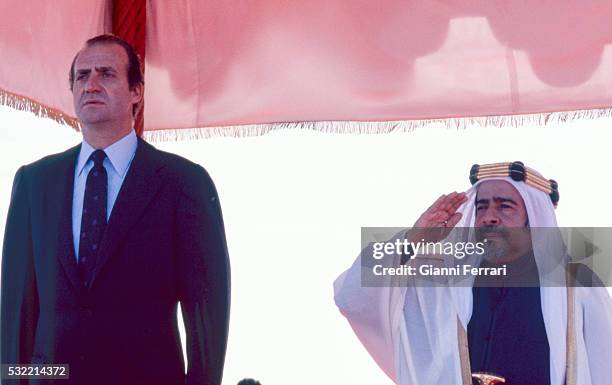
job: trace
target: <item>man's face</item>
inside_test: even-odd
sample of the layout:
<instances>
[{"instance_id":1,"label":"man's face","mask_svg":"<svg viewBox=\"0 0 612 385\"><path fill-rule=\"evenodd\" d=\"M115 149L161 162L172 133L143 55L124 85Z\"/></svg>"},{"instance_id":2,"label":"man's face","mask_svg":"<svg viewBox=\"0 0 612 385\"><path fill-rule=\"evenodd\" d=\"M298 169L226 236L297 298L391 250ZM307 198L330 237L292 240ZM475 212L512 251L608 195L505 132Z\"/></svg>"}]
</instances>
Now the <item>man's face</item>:
<instances>
[{"instance_id":1,"label":"man's face","mask_svg":"<svg viewBox=\"0 0 612 385\"><path fill-rule=\"evenodd\" d=\"M130 124L132 117L132 105L140 100L141 96L139 87L130 91L127 77L128 57L122 46L110 43L102 43L83 48L76 58L74 69L73 98L76 114L83 125L90 125L104 123L110 123L118 129L126 129L121 125Z\"/></svg>"},{"instance_id":2,"label":"man's face","mask_svg":"<svg viewBox=\"0 0 612 385\"><path fill-rule=\"evenodd\" d=\"M477 230L477 235L480 241L486 239L485 248L485 258L493 262L505 262L521 256L531 249L531 240L528 225L528 215L522 197L512 184L501 180L483 181L479 186L476 198L476 213L475 226Z\"/></svg>"}]
</instances>

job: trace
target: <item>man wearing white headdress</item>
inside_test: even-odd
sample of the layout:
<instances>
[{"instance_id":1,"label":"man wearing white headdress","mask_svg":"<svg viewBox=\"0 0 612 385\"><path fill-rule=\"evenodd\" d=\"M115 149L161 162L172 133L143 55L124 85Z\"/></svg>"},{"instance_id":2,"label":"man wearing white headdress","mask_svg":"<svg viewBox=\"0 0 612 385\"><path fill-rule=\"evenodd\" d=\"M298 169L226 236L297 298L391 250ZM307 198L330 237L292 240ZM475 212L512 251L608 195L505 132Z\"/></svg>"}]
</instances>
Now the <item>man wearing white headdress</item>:
<instances>
[{"instance_id":1,"label":"man wearing white headdress","mask_svg":"<svg viewBox=\"0 0 612 385\"><path fill-rule=\"evenodd\" d=\"M493 229L493 232L522 227L531 231L528 249L519 244L506 248L503 257L493 255L479 259L480 266L497 264L534 266L540 287L509 287L495 303L500 307L490 306L488 295L496 289L469 285L428 286L411 284L395 285L390 283L381 287L363 287L361 257L334 282L336 304L370 354L383 371L398 385L472 385L471 371L493 372L505 378L508 385L581 385L612 384L612 300L605 288L565 285L565 255L562 240L547 236L547 242L538 242L535 228L557 228L554 208L559 198L556 182L544 180L541 175L518 162L474 167L470 176L473 186L465 192L443 195L421 215L411 230L397 236L411 240L437 241L449 236L453 228ZM395 267L405 262L405 255L395 255L391 262Z\"/></svg>"}]
</instances>

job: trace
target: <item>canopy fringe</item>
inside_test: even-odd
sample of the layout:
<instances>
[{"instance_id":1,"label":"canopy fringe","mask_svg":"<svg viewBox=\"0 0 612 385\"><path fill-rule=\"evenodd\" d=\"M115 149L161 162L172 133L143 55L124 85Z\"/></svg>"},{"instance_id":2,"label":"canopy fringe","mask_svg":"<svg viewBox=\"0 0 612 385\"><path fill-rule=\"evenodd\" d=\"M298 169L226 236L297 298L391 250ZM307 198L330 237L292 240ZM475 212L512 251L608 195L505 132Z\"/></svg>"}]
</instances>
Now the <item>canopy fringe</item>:
<instances>
[{"instance_id":1,"label":"canopy fringe","mask_svg":"<svg viewBox=\"0 0 612 385\"><path fill-rule=\"evenodd\" d=\"M411 132L421 127L432 125L461 130L473 127L511 127L534 126L552 126L579 120L612 117L612 107L607 108L515 115L448 118L416 120L386 121L331 121L293 122L206 127L196 128L151 130L144 132L144 139L154 142L191 140L218 137L245 137L260 136L275 130L290 129L312 130L326 133L341 134L382 134L394 132Z\"/></svg>"},{"instance_id":2,"label":"canopy fringe","mask_svg":"<svg viewBox=\"0 0 612 385\"><path fill-rule=\"evenodd\" d=\"M340 134L382 134L396 132L411 132L419 128L427 126L435 126L461 130L473 127L511 127L534 126L551 126L585 119L612 118L612 107L605 108L515 115L447 118L414 120L382 121L326 121L290 122L225 126L153 130L145 131L143 135L146 140L154 142L194 140L217 137L247 137L260 136L273 131L287 129L311 130L325 133ZM77 119L64 113L57 109L47 106L29 98L4 90L0 88L0 105L4 105L18 110L31 112L37 116L50 119L80 131L80 125Z\"/></svg>"},{"instance_id":3,"label":"canopy fringe","mask_svg":"<svg viewBox=\"0 0 612 385\"><path fill-rule=\"evenodd\" d=\"M71 127L80 132L80 126L77 119L66 114L59 110L40 103L30 98L7 91L0 88L0 104L17 110L30 112L39 117L52 119L57 122Z\"/></svg>"}]
</instances>

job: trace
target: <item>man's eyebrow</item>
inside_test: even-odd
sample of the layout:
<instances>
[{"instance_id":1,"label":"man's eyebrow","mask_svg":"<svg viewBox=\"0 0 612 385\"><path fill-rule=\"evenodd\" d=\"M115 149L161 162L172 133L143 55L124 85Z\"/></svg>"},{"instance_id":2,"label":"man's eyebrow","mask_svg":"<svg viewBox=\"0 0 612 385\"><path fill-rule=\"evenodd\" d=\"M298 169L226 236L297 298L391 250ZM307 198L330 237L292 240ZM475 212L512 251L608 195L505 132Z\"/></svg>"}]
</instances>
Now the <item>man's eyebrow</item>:
<instances>
[{"instance_id":1,"label":"man's eyebrow","mask_svg":"<svg viewBox=\"0 0 612 385\"><path fill-rule=\"evenodd\" d=\"M500 197L493 197L493 201L497 203L511 203L518 206L517 202L510 198ZM475 203L476 205L483 204L487 204L491 201L488 199L477 199Z\"/></svg>"},{"instance_id":2,"label":"man's eyebrow","mask_svg":"<svg viewBox=\"0 0 612 385\"><path fill-rule=\"evenodd\" d=\"M494 197L493 200L498 203L511 203L515 205L518 205L517 202L510 198L500 197Z\"/></svg>"},{"instance_id":3,"label":"man's eyebrow","mask_svg":"<svg viewBox=\"0 0 612 385\"><path fill-rule=\"evenodd\" d=\"M100 67L95 67L96 72L100 72L111 71L116 72L116 70L114 67L110 66L98 66ZM76 69L75 73L87 73L91 72L91 68L84 68L80 69Z\"/></svg>"},{"instance_id":4,"label":"man's eyebrow","mask_svg":"<svg viewBox=\"0 0 612 385\"><path fill-rule=\"evenodd\" d=\"M110 66L101 66L99 67L95 67L95 70L98 72L111 71L116 72L115 68L114 68Z\"/></svg>"}]
</instances>

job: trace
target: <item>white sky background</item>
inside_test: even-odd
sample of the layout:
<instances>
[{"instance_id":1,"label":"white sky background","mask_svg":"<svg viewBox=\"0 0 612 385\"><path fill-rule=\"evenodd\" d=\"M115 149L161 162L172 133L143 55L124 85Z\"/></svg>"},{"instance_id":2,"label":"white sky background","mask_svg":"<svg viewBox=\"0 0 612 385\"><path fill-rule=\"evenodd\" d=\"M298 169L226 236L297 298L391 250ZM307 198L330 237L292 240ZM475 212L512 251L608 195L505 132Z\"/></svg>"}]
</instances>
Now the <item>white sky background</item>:
<instances>
[{"instance_id":1,"label":"white sky background","mask_svg":"<svg viewBox=\"0 0 612 385\"><path fill-rule=\"evenodd\" d=\"M336 277L350 265L360 252L360 226L408 226L442 193L469 188L468 173L472 164L519 160L558 181L561 197L557 213L560 226L611 226L612 167L612 118L572 122L544 128L473 128L462 130L428 127L411 132L382 135L337 135L306 131L280 131L254 138L217 138L186 142L156 143L157 148L177 153L204 166L215 181L222 206L232 267L232 302L231 325L224 385L233 385L246 376L256 378L264 385L303 384L347 384L356 385L391 384L370 358L334 305L332 284ZM13 176L18 167L48 154L62 151L80 141L80 135L69 128L27 113L0 107L0 230L3 234Z\"/></svg>"}]
</instances>

